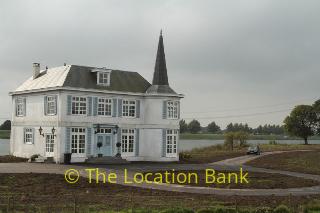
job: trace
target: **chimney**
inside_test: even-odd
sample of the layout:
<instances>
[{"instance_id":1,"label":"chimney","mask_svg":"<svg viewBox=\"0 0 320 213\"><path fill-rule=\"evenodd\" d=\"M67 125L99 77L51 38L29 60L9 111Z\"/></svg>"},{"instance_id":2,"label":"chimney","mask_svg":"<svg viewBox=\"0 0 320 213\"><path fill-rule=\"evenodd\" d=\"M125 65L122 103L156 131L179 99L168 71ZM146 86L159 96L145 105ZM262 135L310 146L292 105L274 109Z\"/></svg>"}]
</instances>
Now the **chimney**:
<instances>
[{"instance_id":1,"label":"chimney","mask_svg":"<svg viewBox=\"0 0 320 213\"><path fill-rule=\"evenodd\" d=\"M40 63L33 63L33 79L36 79L40 74Z\"/></svg>"}]
</instances>

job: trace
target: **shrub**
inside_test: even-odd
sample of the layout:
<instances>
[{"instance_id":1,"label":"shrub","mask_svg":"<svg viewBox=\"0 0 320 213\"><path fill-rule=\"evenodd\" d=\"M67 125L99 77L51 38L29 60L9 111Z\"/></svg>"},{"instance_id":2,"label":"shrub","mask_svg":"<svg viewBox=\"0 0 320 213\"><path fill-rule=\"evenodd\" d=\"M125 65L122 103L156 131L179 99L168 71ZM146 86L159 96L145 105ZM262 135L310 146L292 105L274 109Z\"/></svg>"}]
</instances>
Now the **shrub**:
<instances>
[{"instance_id":1,"label":"shrub","mask_svg":"<svg viewBox=\"0 0 320 213\"><path fill-rule=\"evenodd\" d=\"M271 209L267 207L261 207L256 209L251 213L272 213L273 212L272 209Z\"/></svg>"},{"instance_id":2,"label":"shrub","mask_svg":"<svg viewBox=\"0 0 320 213\"><path fill-rule=\"evenodd\" d=\"M31 162L36 161L34 160L40 156L40 154L39 154L35 154L30 157Z\"/></svg>"},{"instance_id":3,"label":"shrub","mask_svg":"<svg viewBox=\"0 0 320 213\"><path fill-rule=\"evenodd\" d=\"M235 209L231 208L221 207L217 207L215 211L215 213L236 213L237 211Z\"/></svg>"},{"instance_id":4,"label":"shrub","mask_svg":"<svg viewBox=\"0 0 320 213\"><path fill-rule=\"evenodd\" d=\"M277 142L274 140L269 140L269 145L277 145Z\"/></svg>"},{"instance_id":5,"label":"shrub","mask_svg":"<svg viewBox=\"0 0 320 213\"><path fill-rule=\"evenodd\" d=\"M167 209L160 212L162 213L194 213L194 211L190 209L178 208L170 208L172 209Z\"/></svg>"},{"instance_id":6,"label":"shrub","mask_svg":"<svg viewBox=\"0 0 320 213\"><path fill-rule=\"evenodd\" d=\"M192 158L191 154L183 152L180 152L179 155L179 159L182 160L187 160Z\"/></svg>"},{"instance_id":7,"label":"shrub","mask_svg":"<svg viewBox=\"0 0 320 213\"><path fill-rule=\"evenodd\" d=\"M215 213L216 212L215 209L201 209L196 212L198 213Z\"/></svg>"},{"instance_id":8,"label":"shrub","mask_svg":"<svg viewBox=\"0 0 320 213\"><path fill-rule=\"evenodd\" d=\"M284 205L281 205L279 206L274 209L274 213L290 213L291 212L289 208L288 207Z\"/></svg>"}]
</instances>

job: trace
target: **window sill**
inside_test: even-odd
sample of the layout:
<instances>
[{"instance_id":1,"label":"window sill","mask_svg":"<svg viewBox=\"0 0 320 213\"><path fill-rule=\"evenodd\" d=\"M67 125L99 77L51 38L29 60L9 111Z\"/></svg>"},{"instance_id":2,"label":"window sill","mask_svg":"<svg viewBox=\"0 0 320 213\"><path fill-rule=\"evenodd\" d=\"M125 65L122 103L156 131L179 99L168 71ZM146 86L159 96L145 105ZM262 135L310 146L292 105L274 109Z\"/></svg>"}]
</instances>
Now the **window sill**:
<instances>
[{"instance_id":1,"label":"window sill","mask_svg":"<svg viewBox=\"0 0 320 213\"><path fill-rule=\"evenodd\" d=\"M23 144L27 145L34 145L34 143L28 143L30 142L26 143Z\"/></svg>"}]
</instances>

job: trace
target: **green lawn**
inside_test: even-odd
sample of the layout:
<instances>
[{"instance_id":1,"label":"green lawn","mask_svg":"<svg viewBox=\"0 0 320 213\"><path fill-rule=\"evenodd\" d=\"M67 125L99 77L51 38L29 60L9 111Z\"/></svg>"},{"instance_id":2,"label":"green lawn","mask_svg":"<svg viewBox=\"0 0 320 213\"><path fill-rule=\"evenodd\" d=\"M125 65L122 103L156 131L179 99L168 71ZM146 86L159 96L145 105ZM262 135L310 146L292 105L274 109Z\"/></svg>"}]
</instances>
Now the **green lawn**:
<instances>
[{"instance_id":1,"label":"green lawn","mask_svg":"<svg viewBox=\"0 0 320 213\"><path fill-rule=\"evenodd\" d=\"M227 159L230 158L246 155L247 147L238 148L237 146L234 150L227 149L224 145L215 145L207 147L200 148L196 148L190 151L187 151L180 154L180 163L209 163ZM292 144L281 144L273 145L265 144L261 144L260 147L262 152L273 151L280 151L303 150L320 150L320 145L314 145Z\"/></svg>"},{"instance_id":2,"label":"green lawn","mask_svg":"<svg viewBox=\"0 0 320 213\"><path fill-rule=\"evenodd\" d=\"M193 140L222 140L224 139L224 135L222 134L218 134L200 133L195 134L189 133L184 133L180 134L180 139ZM290 137L282 135L250 135L249 138L249 140L302 140L301 138L295 137ZM309 138L311 140L319 140L320 138L320 136L314 136Z\"/></svg>"},{"instance_id":3,"label":"green lawn","mask_svg":"<svg viewBox=\"0 0 320 213\"><path fill-rule=\"evenodd\" d=\"M251 161L246 164L252 166L272 169L276 169L289 171L307 173L320 175L320 163L319 165L320 157L320 150L314 150L316 151L295 152L291 152L264 156L260 158Z\"/></svg>"},{"instance_id":4,"label":"green lawn","mask_svg":"<svg viewBox=\"0 0 320 213\"><path fill-rule=\"evenodd\" d=\"M0 139L10 139L10 130L0 130Z\"/></svg>"}]
</instances>

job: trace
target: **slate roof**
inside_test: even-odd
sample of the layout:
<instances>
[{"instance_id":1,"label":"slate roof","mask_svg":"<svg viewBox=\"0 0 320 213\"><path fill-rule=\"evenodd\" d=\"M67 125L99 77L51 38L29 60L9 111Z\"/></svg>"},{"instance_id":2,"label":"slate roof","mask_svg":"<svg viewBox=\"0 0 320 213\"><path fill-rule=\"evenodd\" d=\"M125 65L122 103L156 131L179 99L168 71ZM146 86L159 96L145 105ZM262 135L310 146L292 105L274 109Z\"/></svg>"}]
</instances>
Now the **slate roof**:
<instances>
[{"instance_id":1,"label":"slate roof","mask_svg":"<svg viewBox=\"0 0 320 213\"><path fill-rule=\"evenodd\" d=\"M156 59L154 71L153 80L152 84L155 85L169 85L168 80L167 72L165 55L164 48L162 32L161 30L158 45L158 47Z\"/></svg>"},{"instance_id":2,"label":"slate roof","mask_svg":"<svg viewBox=\"0 0 320 213\"><path fill-rule=\"evenodd\" d=\"M145 93L151 84L138 73L137 72L133 72L117 70L112 70L110 76L110 86L103 86L97 85L97 77L96 73L91 71L96 67L92 67L73 65L67 65L46 70L42 70L40 76L35 79L31 77L16 89L14 92L23 92L42 89L47 89L61 87L59 88L69 87L67 88L92 89L98 90L117 91L124 92L141 93Z\"/></svg>"},{"instance_id":3,"label":"slate roof","mask_svg":"<svg viewBox=\"0 0 320 213\"><path fill-rule=\"evenodd\" d=\"M110 76L110 86L105 86L97 85L97 78L96 73L90 72L96 68L91 67L72 65L70 69L63 85L65 87L69 87L91 89L104 90L117 91L128 92L141 93L145 93L148 88L152 85L137 72L133 72L117 70L112 70Z\"/></svg>"},{"instance_id":4,"label":"slate roof","mask_svg":"<svg viewBox=\"0 0 320 213\"><path fill-rule=\"evenodd\" d=\"M164 48L163 40L162 31L160 33L158 45L157 53L154 71L152 86L147 89L146 93L151 94L158 94L156 93L165 94L177 94L169 85L167 71L165 55Z\"/></svg>"}]
</instances>

